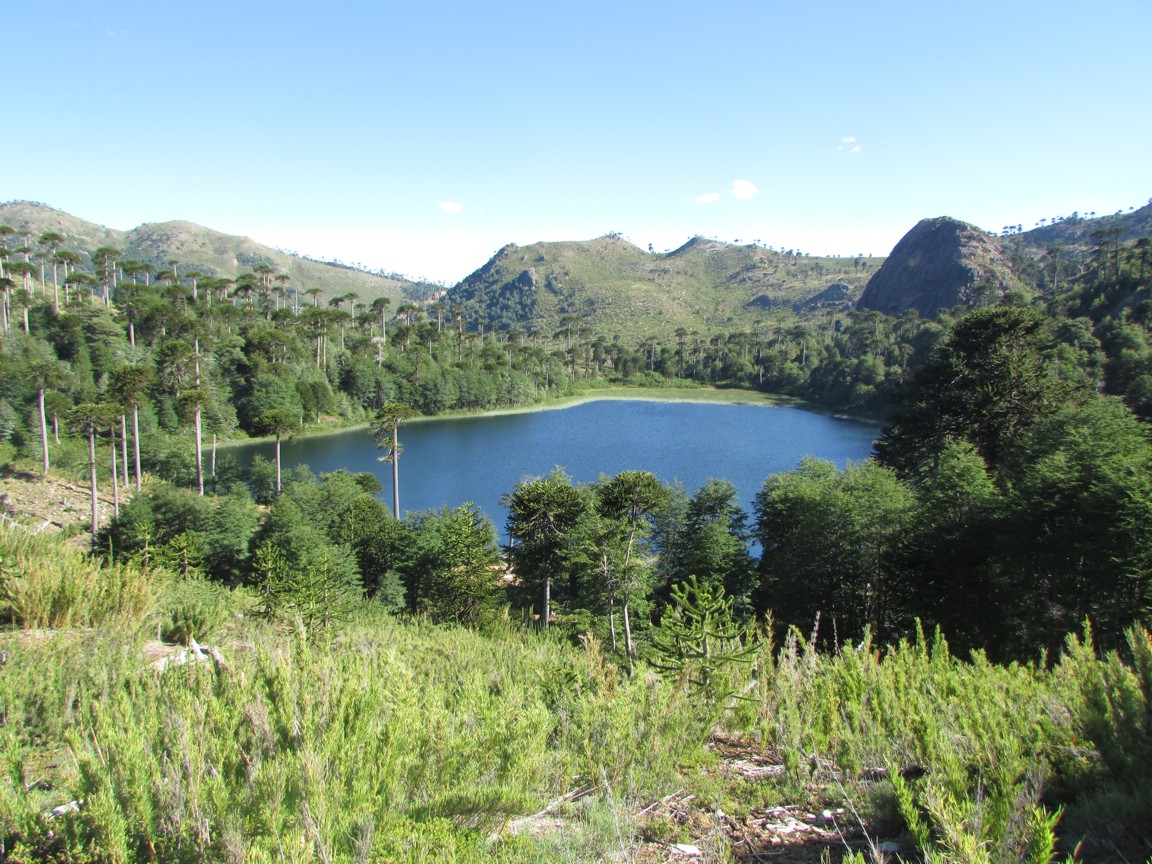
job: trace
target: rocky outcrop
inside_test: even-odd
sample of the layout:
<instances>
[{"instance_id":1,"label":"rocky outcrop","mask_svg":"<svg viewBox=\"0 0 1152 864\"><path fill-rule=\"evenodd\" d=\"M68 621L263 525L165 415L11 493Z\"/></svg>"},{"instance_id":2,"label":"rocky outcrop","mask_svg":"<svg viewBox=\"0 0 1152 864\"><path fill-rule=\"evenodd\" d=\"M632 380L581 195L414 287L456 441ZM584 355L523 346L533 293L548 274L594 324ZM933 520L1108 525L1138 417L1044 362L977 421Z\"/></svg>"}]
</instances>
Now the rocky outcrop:
<instances>
[{"instance_id":1,"label":"rocky outcrop","mask_svg":"<svg viewBox=\"0 0 1152 864\"><path fill-rule=\"evenodd\" d=\"M892 315L911 309L926 317L942 309L991 301L995 302L1008 291L1020 287L1009 262L998 240L977 227L948 217L922 220L901 239L885 262L870 279L858 304L859 309L877 310Z\"/></svg>"}]
</instances>

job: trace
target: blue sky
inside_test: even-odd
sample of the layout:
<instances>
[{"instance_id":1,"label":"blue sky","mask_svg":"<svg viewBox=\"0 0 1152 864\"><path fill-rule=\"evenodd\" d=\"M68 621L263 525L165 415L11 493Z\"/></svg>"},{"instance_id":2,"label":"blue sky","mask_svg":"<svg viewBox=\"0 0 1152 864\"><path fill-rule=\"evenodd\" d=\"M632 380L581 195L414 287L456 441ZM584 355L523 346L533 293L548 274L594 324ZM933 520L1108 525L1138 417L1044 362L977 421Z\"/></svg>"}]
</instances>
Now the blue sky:
<instances>
[{"instance_id":1,"label":"blue sky","mask_svg":"<svg viewBox=\"0 0 1152 864\"><path fill-rule=\"evenodd\" d=\"M0 147L0 200L30 199L118 229L179 218L303 253L453 283L506 243L587 239L617 230L642 248L671 249L695 234L823 254L885 254L919 219L947 214L993 230L1077 211L1107 213L1144 204L1152 194L1152 80L1148 65L1152 4L1146 0L1084 2L772 2L456 2L155 2L55 0L5 10L8 122Z\"/></svg>"}]
</instances>

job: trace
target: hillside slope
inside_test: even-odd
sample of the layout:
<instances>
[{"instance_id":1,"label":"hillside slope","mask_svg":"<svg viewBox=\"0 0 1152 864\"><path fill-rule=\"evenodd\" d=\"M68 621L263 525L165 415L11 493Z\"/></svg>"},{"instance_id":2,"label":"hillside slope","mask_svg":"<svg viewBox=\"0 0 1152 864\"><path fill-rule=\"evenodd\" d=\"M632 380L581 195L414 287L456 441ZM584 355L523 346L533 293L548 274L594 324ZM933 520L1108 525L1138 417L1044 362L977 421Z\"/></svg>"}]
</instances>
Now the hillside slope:
<instances>
[{"instance_id":1,"label":"hillside slope","mask_svg":"<svg viewBox=\"0 0 1152 864\"><path fill-rule=\"evenodd\" d=\"M1152 237L1152 203L1141 208L1100 217L1085 218L1077 214L1032 229L998 236L976 226L947 217L922 220L905 235L869 281L857 306L894 315L911 309L928 318L941 309L995 302L1011 291L1022 291L1025 295L1052 288L1061 281L1058 275L1073 270L1076 258L1084 263L1095 250Z\"/></svg>"},{"instance_id":2,"label":"hillside slope","mask_svg":"<svg viewBox=\"0 0 1152 864\"><path fill-rule=\"evenodd\" d=\"M1110 232L1123 243L1144 237L1152 236L1152 199L1145 206L1135 210L1091 218L1086 218L1076 214L1027 231L1017 235L1024 245L1037 253L1043 253L1054 246L1089 248L1094 242L1093 233Z\"/></svg>"},{"instance_id":3,"label":"hillside slope","mask_svg":"<svg viewBox=\"0 0 1152 864\"><path fill-rule=\"evenodd\" d=\"M225 234L185 221L144 224L128 231L107 228L41 204L17 201L0 204L0 225L8 225L20 235L27 234L33 241L44 232L57 232L65 237L63 248L87 254L102 246L111 247L121 251L124 257L141 261L162 269L171 261L176 260L184 270L195 269L204 275L233 278L260 265L267 265L277 273L288 276L291 284L301 291L317 287L326 299L354 292L365 302L381 296L397 301L406 296L422 296L427 293L427 286L339 265L310 260L266 246L246 237Z\"/></svg>"},{"instance_id":4,"label":"hillside slope","mask_svg":"<svg viewBox=\"0 0 1152 864\"><path fill-rule=\"evenodd\" d=\"M556 328L568 316L591 320L597 328L611 334L638 333L670 333L680 327L705 331L745 325L764 317L792 317L809 309L812 300L822 295L837 305L849 305L862 291L865 281L882 259L816 258L783 253L752 244L739 246L696 237L672 252L657 254L643 251L617 235L608 235L585 242L542 242L522 247L511 244L500 249L487 263L449 291L448 303L460 308L469 323L493 327L517 326L540 329Z\"/></svg>"}]
</instances>

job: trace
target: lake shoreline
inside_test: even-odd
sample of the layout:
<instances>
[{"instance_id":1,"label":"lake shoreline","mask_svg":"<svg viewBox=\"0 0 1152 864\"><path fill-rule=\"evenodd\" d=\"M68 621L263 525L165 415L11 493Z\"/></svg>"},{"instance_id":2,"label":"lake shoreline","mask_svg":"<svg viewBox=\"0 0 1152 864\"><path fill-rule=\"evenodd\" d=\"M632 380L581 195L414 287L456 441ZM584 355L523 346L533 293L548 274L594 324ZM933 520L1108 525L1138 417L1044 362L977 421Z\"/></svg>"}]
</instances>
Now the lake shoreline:
<instances>
[{"instance_id":1,"label":"lake shoreline","mask_svg":"<svg viewBox=\"0 0 1152 864\"><path fill-rule=\"evenodd\" d=\"M657 399L668 392L599 390L552 403L553 410L500 411L441 417L405 423L400 433L404 448L404 512L424 512L471 502L497 524L506 516L501 499L527 477L545 476L558 468L581 485L628 470L648 471L667 484L682 484L687 491L701 488L711 479L723 479L734 485L740 506L749 512L766 477L796 468L808 456L842 465L867 459L872 452L879 425L810 411L746 393L698 391L676 393L680 398ZM334 434L308 437L285 443L282 455L283 471L305 464L315 476L338 471L374 474L385 491L392 488L391 466L380 464L381 452L364 426ZM256 457L272 462L275 442L266 441L231 450L242 467Z\"/></svg>"},{"instance_id":2,"label":"lake shoreline","mask_svg":"<svg viewBox=\"0 0 1152 864\"><path fill-rule=\"evenodd\" d=\"M751 407L776 407L793 408L839 419L880 423L880 418L867 415L833 410L795 397L736 388L694 387L604 387L590 389L578 394L529 405L480 410L458 409L434 415L419 415L406 421L404 425L470 417L495 417L565 409L599 401L645 401L649 402L744 405ZM291 437L295 440L333 435L370 428L369 421L333 427L308 429ZM221 439L215 444L218 450L239 446L274 441L276 436L255 436L245 438Z\"/></svg>"}]
</instances>

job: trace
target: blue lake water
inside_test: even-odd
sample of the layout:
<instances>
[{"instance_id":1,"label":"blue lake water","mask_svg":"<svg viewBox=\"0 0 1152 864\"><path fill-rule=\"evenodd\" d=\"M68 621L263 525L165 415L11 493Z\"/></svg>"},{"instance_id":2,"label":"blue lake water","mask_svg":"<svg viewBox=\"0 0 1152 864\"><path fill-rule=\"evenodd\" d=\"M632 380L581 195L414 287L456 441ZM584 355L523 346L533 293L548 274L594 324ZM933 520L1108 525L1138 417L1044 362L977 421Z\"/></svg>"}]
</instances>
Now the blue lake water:
<instances>
[{"instance_id":1,"label":"blue lake water","mask_svg":"<svg viewBox=\"0 0 1152 864\"><path fill-rule=\"evenodd\" d=\"M414 512L471 502L478 505L502 531L505 515L499 499L525 477L544 475L560 465L575 482L588 482L626 470L647 470L667 482L679 481L690 494L712 477L733 481L749 514L754 497L770 474L793 469L806 454L830 460L841 466L868 458L880 427L875 423L834 417L793 407L628 400L601 400L559 409L498 415L410 421L401 426L400 488L402 510ZM391 465L377 460L381 452L365 429L303 439L282 445L283 468L306 462L316 474L342 469L375 473L384 488L382 500L391 503ZM265 442L243 446L233 451L245 465L255 452L274 459L274 444Z\"/></svg>"}]
</instances>

